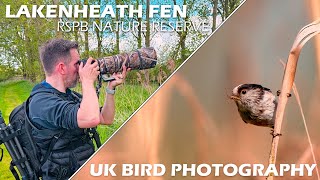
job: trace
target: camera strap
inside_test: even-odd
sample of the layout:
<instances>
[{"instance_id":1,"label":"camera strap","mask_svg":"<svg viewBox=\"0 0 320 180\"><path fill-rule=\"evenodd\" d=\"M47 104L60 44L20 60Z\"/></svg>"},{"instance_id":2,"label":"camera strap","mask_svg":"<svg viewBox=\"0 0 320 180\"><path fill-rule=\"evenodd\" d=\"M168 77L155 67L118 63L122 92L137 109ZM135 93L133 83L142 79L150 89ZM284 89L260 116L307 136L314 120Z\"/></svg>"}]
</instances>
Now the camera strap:
<instances>
[{"instance_id":1,"label":"camera strap","mask_svg":"<svg viewBox=\"0 0 320 180\"><path fill-rule=\"evenodd\" d=\"M101 86L102 88L102 75L101 70L99 70L98 81L98 83L96 85L96 93L99 100L100 90ZM100 61L96 61L98 62L98 66L100 67Z\"/></svg>"},{"instance_id":2,"label":"camera strap","mask_svg":"<svg viewBox=\"0 0 320 180\"><path fill-rule=\"evenodd\" d=\"M142 64L143 62L141 55L139 50L137 50L137 52L140 62L139 66L139 70L142 70L143 68Z\"/></svg>"},{"instance_id":3,"label":"camera strap","mask_svg":"<svg viewBox=\"0 0 320 180\"><path fill-rule=\"evenodd\" d=\"M126 68L130 68L130 57L128 53L125 53L127 58L126 59L126 63L125 64Z\"/></svg>"},{"instance_id":4,"label":"camera strap","mask_svg":"<svg viewBox=\"0 0 320 180\"><path fill-rule=\"evenodd\" d=\"M139 66L139 70L145 69L144 68L144 63L145 63L144 59L146 59L157 62L157 60L149 57L148 56L147 52L146 54L145 52L146 56L147 57L142 57L141 54L142 53L138 50L135 51L137 52L140 62Z\"/></svg>"}]
</instances>

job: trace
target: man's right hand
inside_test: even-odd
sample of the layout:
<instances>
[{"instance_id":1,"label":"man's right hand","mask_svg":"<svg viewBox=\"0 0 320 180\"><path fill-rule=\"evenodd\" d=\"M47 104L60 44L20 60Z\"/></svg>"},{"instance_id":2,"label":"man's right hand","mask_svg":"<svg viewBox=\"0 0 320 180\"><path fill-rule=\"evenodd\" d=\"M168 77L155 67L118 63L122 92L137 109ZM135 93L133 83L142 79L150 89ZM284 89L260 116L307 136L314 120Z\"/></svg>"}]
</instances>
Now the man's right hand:
<instances>
[{"instance_id":1,"label":"man's right hand","mask_svg":"<svg viewBox=\"0 0 320 180\"><path fill-rule=\"evenodd\" d=\"M91 56L87 61L85 65L84 66L82 61L80 64L79 67L79 75L81 83L88 83L93 84L100 72L99 73L100 68L99 68L97 60L94 60Z\"/></svg>"},{"instance_id":2,"label":"man's right hand","mask_svg":"<svg viewBox=\"0 0 320 180\"><path fill-rule=\"evenodd\" d=\"M90 57L87 61L85 65L83 67L83 62L80 63L79 70L79 75L82 86L82 92L83 96L82 100L80 104L80 107L77 113L77 117L78 127L81 128L88 128L97 126L100 122L100 114L98 98L94 87L94 82L99 74L100 69L97 61Z\"/></svg>"}]
</instances>

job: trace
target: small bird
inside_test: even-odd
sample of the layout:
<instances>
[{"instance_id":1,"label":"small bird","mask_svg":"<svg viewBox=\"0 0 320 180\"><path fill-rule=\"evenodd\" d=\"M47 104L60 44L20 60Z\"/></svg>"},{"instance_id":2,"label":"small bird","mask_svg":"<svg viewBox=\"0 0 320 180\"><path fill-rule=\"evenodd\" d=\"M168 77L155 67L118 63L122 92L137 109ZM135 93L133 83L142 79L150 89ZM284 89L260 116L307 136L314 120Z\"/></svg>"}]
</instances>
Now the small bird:
<instances>
[{"instance_id":1,"label":"small bird","mask_svg":"<svg viewBox=\"0 0 320 180\"><path fill-rule=\"evenodd\" d=\"M277 105L277 101L275 95L272 94L271 90L262 86L258 84L241 84L234 88L230 97L233 101L234 100L238 108L238 111L242 119L246 123L252 124L254 125L273 128L274 126L274 122L275 112Z\"/></svg>"}]
</instances>

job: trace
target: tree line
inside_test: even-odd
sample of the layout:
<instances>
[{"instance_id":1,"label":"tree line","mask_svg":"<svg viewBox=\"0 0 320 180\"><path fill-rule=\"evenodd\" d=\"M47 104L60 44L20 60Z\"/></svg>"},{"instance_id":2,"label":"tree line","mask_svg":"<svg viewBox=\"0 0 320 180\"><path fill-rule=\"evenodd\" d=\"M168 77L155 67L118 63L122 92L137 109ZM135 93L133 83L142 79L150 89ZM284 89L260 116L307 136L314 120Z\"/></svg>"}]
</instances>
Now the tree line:
<instances>
[{"instance_id":1,"label":"tree line","mask_svg":"<svg viewBox=\"0 0 320 180\"><path fill-rule=\"evenodd\" d=\"M63 38L77 41L80 47L79 52L83 58L90 56L95 57L100 57L118 54L125 51L137 49L157 45L157 52L163 52L159 56L161 57L156 68L128 74L128 81L141 83L147 85L151 82L155 82L160 84L197 48L210 33L214 31L218 22L224 21L236 8L240 4L241 0L213 0L207 1L185 0L168 0L164 1L156 0L152 1L148 0L74 0L33 0L29 1L25 0L16 0L14 3L9 0L1 0L0 5L0 46L0 81L6 80L12 77L17 76L35 82L43 79L44 75L39 58L38 50L40 45L50 39L55 38ZM80 17L78 18L27 18L23 16L19 18L5 18L6 5L10 5L12 10L17 10L22 5L37 5L35 4L54 5L76 5L93 4L102 6L109 5L133 5L137 8L139 4L147 7L151 4L188 5L187 16L183 18L179 17L170 19L170 21L182 21L180 22L205 20L211 23L211 31L206 33L188 30L171 32L166 34L152 31L150 28L150 23L155 20L162 21L161 17L157 17L149 18L149 8L143 8L143 17L138 17L137 13L131 18L127 15L123 18L119 17L120 14L119 9L115 9L115 18L97 18L93 19ZM125 33L118 31L100 31L96 28L92 28L92 22L98 24L106 22L115 22L122 21L127 23L133 21L141 23L146 21L146 30L142 31L140 27L135 31ZM70 32L58 31L58 21L84 21L89 23L88 31L83 32L76 28Z\"/></svg>"}]
</instances>

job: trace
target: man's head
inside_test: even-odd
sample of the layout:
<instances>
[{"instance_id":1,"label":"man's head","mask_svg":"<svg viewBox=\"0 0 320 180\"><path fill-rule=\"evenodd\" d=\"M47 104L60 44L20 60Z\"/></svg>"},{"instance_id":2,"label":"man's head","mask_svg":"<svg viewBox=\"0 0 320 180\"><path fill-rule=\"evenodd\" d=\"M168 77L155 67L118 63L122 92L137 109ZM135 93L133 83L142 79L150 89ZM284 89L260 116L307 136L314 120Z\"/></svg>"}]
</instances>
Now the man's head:
<instances>
[{"instance_id":1,"label":"man's head","mask_svg":"<svg viewBox=\"0 0 320 180\"><path fill-rule=\"evenodd\" d=\"M77 63L80 58L78 51L78 45L76 42L62 39L52 39L47 42L41 46L40 51L40 57L45 73L47 77L54 76L58 76L62 77L63 81L64 81L65 87L70 88L76 86L78 78L78 63Z\"/></svg>"}]
</instances>

